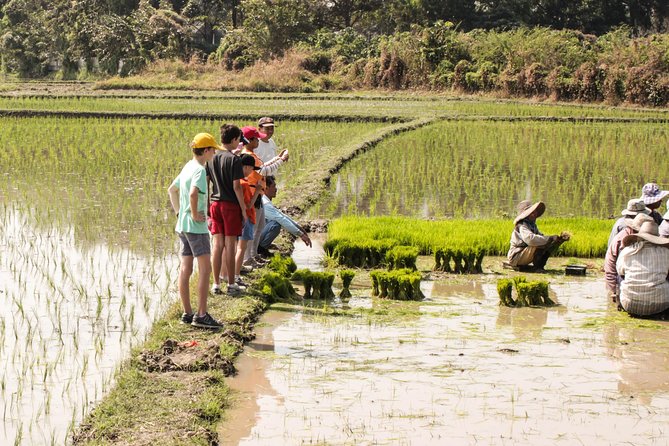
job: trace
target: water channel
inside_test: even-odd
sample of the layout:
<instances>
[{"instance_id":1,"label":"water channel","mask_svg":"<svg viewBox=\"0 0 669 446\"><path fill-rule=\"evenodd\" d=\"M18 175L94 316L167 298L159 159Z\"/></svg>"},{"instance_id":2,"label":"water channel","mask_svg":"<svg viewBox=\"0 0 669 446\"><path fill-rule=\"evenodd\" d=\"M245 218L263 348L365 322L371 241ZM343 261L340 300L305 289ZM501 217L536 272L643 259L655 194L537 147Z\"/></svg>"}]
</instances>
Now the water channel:
<instances>
[{"instance_id":1,"label":"water channel","mask_svg":"<svg viewBox=\"0 0 669 446\"><path fill-rule=\"evenodd\" d=\"M666 428L669 417L669 324L662 322L636 321L622 316L606 302L602 277L593 276L584 278L550 277L552 297L561 305L550 308L507 308L498 306L495 274L426 280L422 285L426 298L424 302L406 304L408 311L368 316L324 314L310 309L323 309L324 302L305 302L304 306L268 311L257 326L257 339L249 345L238 363L239 375L229 381L238 392L238 406L219 431L224 445L357 444L417 445L466 444L666 444ZM332 306L376 308L384 303L369 296L369 286L356 278L354 296L347 302L330 302ZM298 243L294 255L299 267L313 264L320 254Z\"/></svg>"}]
</instances>

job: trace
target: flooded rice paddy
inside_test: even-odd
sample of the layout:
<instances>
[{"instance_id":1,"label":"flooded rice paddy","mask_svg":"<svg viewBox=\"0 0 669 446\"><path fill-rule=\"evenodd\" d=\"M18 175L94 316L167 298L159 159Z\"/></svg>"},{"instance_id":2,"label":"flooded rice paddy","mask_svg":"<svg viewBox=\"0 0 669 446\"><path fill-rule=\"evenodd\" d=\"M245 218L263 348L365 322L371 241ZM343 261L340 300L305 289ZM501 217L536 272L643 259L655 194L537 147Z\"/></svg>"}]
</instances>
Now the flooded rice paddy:
<instances>
[{"instance_id":1,"label":"flooded rice paddy","mask_svg":"<svg viewBox=\"0 0 669 446\"><path fill-rule=\"evenodd\" d=\"M669 127L663 124L631 123L600 123L460 122L440 122L384 141L374 149L358 157L333 176L328 193L309 211L312 217L331 218L347 215L402 215L423 218L507 218L514 215L516 203L525 199L546 201L549 216L606 218L620 213L629 198L640 197L642 184L652 181L669 188L669 164L664 153L669 142ZM628 163L628 159L637 159L638 163Z\"/></svg>"},{"instance_id":2,"label":"flooded rice paddy","mask_svg":"<svg viewBox=\"0 0 669 446\"><path fill-rule=\"evenodd\" d=\"M230 414L231 425L240 426L239 420L245 420L244 427L233 431L225 425L221 433L227 444L254 445L298 444L566 444L666 444L666 428L669 416L669 325L663 322L635 321L619 313L606 302L602 278L549 277L552 296L561 305L550 308L500 308L496 290L496 274L423 281L425 301L387 306L388 302L370 298L368 286L356 278L354 296L347 302L330 302L341 314L322 313L325 302L305 302L305 306L285 307L267 313L258 328L258 335L239 363L240 374L233 386L241 390L240 401L246 401L238 413ZM302 257L307 250L297 249L298 264L312 257Z\"/></svg>"},{"instance_id":3,"label":"flooded rice paddy","mask_svg":"<svg viewBox=\"0 0 669 446\"><path fill-rule=\"evenodd\" d=\"M126 249L83 240L73 227L60 227L38 224L39 217L24 207L0 204L0 251L0 301L2 305L2 324L0 328L0 362L4 366L0 372L1 414L0 445L23 444L30 445L65 444L70 432L91 408L110 388L120 361L126 357L131 347L144 339L153 322L171 301L175 292L172 279L177 271L176 256L148 258Z\"/></svg>"}]
</instances>

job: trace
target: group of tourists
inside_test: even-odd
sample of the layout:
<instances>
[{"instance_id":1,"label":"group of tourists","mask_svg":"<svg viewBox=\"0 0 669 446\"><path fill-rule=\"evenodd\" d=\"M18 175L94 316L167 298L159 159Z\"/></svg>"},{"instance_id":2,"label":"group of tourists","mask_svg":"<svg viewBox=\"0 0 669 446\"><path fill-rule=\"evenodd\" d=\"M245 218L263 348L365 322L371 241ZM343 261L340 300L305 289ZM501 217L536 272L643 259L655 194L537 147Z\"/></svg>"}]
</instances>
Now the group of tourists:
<instances>
[{"instance_id":1,"label":"group of tourists","mask_svg":"<svg viewBox=\"0 0 669 446\"><path fill-rule=\"evenodd\" d=\"M241 128L233 124L225 124L220 128L221 145L208 133L198 133L190 143L193 156L168 188L171 205L177 217L176 230L181 241L181 260L178 287L184 310L180 322L203 328L219 328L223 325L208 313L207 306L210 278L213 273L212 294L223 294L223 285L229 295L240 295L247 287L240 275L264 264L270 253L270 247L282 227L311 247L311 241L303 228L271 203L277 192L275 174L289 158L288 150L279 150L273 139L275 123L271 117L263 117L258 122L258 127L249 126ZM191 307L189 283L196 258L198 266L198 307L195 312Z\"/></svg>"},{"instance_id":2,"label":"group of tourists","mask_svg":"<svg viewBox=\"0 0 669 446\"><path fill-rule=\"evenodd\" d=\"M607 293L609 298L622 310L635 317L665 319L669 317L669 251L669 220L669 211L663 217L658 211L669 195L669 191L663 190L655 183L649 183L643 186L640 198L630 199L620 218L616 220L609 236L604 268ZM548 259L564 241L568 240L568 234L545 236L538 229L536 221L545 211L545 203L524 201L518 205L518 214L514 221L506 265L512 268L526 271L543 272Z\"/></svg>"}]
</instances>

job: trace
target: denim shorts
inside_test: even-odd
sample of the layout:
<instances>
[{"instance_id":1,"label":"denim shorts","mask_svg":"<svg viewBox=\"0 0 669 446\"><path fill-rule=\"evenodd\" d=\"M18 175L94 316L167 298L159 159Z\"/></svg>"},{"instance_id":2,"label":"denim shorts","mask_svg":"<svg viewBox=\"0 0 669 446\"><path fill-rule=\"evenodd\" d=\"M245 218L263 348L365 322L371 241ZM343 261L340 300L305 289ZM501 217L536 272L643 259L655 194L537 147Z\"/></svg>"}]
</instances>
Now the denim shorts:
<instances>
[{"instance_id":1,"label":"denim shorts","mask_svg":"<svg viewBox=\"0 0 669 446\"><path fill-rule=\"evenodd\" d=\"M198 257L202 255L209 255L211 252L210 241L210 237L208 233L202 234L184 232L178 234L182 244L181 256L187 256Z\"/></svg>"},{"instance_id":2,"label":"denim shorts","mask_svg":"<svg viewBox=\"0 0 669 446\"><path fill-rule=\"evenodd\" d=\"M255 224L251 223L250 219L247 219L243 226L242 230L242 234L240 238L241 240L250 241L254 239L254 232Z\"/></svg>"}]
</instances>

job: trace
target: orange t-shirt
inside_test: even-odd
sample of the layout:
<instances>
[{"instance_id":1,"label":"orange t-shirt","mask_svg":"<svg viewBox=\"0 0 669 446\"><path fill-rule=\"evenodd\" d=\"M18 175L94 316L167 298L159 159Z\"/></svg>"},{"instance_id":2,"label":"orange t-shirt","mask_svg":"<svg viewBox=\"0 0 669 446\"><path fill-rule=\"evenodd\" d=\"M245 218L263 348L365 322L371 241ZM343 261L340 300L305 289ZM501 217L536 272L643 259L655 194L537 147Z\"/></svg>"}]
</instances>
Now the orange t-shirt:
<instances>
[{"instance_id":1,"label":"orange t-shirt","mask_svg":"<svg viewBox=\"0 0 669 446\"><path fill-rule=\"evenodd\" d=\"M254 194L254 188L252 188L248 179L250 176L245 179L239 180L242 186L244 198L244 202L247 207L250 202ZM256 210L253 206L249 209L248 207L246 210L247 215L251 222L251 223L256 224Z\"/></svg>"},{"instance_id":2,"label":"orange t-shirt","mask_svg":"<svg viewBox=\"0 0 669 446\"><path fill-rule=\"evenodd\" d=\"M254 170L245 178L251 185L255 185L259 184L261 185L263 192L266 185L264 177L256 170ZM262 167L263 163L261 159L253 152L244 148L241 153L252 155L255 159L255 167Z\"/></svg>"}]
</instances>

